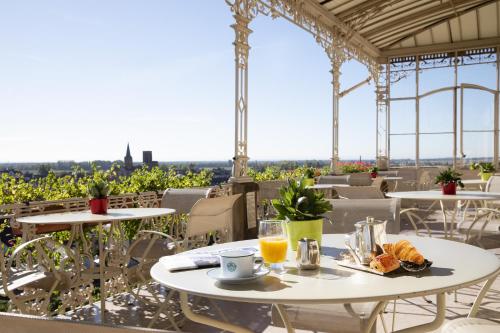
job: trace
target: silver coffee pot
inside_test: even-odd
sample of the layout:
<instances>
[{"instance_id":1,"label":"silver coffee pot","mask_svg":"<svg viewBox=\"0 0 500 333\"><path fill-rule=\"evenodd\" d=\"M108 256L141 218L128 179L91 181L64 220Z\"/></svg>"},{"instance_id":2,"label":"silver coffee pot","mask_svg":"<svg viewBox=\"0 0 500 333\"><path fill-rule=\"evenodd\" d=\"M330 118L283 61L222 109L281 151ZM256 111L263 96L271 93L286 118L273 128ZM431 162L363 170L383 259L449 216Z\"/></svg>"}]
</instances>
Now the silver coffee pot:
<instances>
[{"instance_id":1,"label":"silver coffee pot","mask_svg":"<svg viewBox=\"0 0 500 333\"><path fill-rule=\"evenodd\" d=\"M374 256L381 254L383 250L382 245L387 242L386 227L387 221L376 220L372 217L367 217L365 221L359 221L354 224L356 231L346 235L345 244L351 254L358 264L368 265Z\"/></svg>"},{"instance_id":2,"label":"silver coffee pot","mask_svg":"<svg viewBox=\"0 0 500 333\"><path fill-rule=\"evenodd\" d=\"M298 268L307 270L310 269L316 269L320 267L320 248L318 242L313 239L303 238L298 241L296 260Z\"/></svg>"}]
</instances>

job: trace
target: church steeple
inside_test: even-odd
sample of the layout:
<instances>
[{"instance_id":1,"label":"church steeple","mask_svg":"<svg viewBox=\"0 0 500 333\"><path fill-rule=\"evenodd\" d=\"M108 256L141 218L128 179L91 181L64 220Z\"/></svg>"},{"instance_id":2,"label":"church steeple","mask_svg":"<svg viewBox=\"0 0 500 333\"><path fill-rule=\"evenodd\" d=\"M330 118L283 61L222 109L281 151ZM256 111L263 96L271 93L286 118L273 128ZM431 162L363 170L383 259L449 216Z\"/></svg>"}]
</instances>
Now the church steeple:
<instances>
[{"instance_id":1,"label":"church steeple","mask_svg":"<svg viewBox=\"0 0 500 333\"><path fill-rule=\"evenodd\" d=\"M133 168L133 160L130 152L129 143L127 145L126 156L124 157L124 161L125 169L128 170L132 170Z\"/></svg>"}]
</instances>

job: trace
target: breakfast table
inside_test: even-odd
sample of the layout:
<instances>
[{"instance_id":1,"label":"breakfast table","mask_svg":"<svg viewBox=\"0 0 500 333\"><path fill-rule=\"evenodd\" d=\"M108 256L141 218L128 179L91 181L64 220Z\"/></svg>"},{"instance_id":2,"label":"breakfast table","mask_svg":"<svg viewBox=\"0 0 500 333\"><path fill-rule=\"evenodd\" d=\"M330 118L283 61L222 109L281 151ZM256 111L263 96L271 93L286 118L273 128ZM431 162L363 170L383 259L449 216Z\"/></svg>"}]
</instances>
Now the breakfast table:
<instances>
[{"instance_id":1,"label":"breakfast table","mask_svg":"<svg viewBox=\"0 0 500 333\"><path fill-rule=\"evenodd\" d=\"M366 302L377 302L375 309L369 318L363 332L370 332L377 316L391 300L433 295L437 297L437 306L436 317L432 322L402 330L397 332L426 332L437 329L444 322L445 312L445 293L482 282L487 280L470 312L476 311L481 300L492 281L500 271L500 261L494 254L470 245L446 240L420 237L405 237L427 258L433 262L432 266L424 272L383 276L346 267L340 266L335 259L344 251L344 234L329 234L323 236L320 268L315 271L301 271L296 268L295 259L295 252L289 250L285 264L287 271L283 274L272 273L248 284L230 285L213 280L207 276L208 269L200 269L171 272L160 262L151 267L151 275L154 280L168 288L179 291L181 308L189 320L236 333L251 333L250 329L192 312L187 295L193 295L221 300L242 302L271 304L276 307L284 323L288 333L296 332L291 324L284 305L331 304L340 304ZM197 249L189 252L226 249L240 247L257 247L258 240L246 240ZM402 236L388 235L388 241L393 242L402 239Z\"/></svg>"},{"instance_id":2,"label":"breakfast table","mask_svg":"<svg viewBox=\"0 0 500 333\"><path fill-rule=\"evenodd\" d=\"M386 193L387 197L397 198L410 200L423 201L431 201L433 202L427 210L430 211L436 203L439 203L443 219L444 238L453 238L454 226L458 209L460 202L477 202L475 201L483 202L500 200L500 193L483 192L475 191L459 191L454 195L444 195L441 191L433 190L428 191L419 191L397 192L392 192ZM448 221L447 212L447 203L452 203L453 209L450 222ZM416 208L408 208L410 209L405 209L400 212L401 214L417 210ZM450 224L449 229L449 233L448 230L448 224ZM429 230L426 224L424 223L428 230Z\"/></svg>"},{"instance_id":3,"label":"breakfast table","mask_svg":"<svg viewBox=\"0 0 500 333\"><path fill-rule=\"evenodd\" d=\"M38 215L21 217L17 218L16 222L21 223L23 227L23 233L39 225L50 225L65 224L71 226L71 234L68 246L69 248L74 239L81 238L84 249L83 253L88 252L88 246L83 233L83 225L93 224L97 225L98 229L99 277L101 288L101 311L102 318L104 318L105 306L105 296L106 292L105 287L105 266L107 251L104 247L103 234L103 225L109 223L113 226L122 221L137 220L142 221L176 213L174 209L166 208L122 208L120 209L108 209L106 214L93 214L89 211L79 211Z\"/></svg>"}]
</instances>

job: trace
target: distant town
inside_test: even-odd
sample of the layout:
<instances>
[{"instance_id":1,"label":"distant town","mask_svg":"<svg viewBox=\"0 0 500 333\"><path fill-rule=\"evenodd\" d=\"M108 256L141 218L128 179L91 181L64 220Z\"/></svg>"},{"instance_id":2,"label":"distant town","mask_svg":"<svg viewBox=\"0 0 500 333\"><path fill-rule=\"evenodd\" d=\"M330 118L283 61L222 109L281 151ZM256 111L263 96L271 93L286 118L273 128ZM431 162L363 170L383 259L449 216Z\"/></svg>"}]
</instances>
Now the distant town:
<instances>
[{"instance_id":1,"label":"distant town","mask_svg":"<svg viewBox=\"0 0 500 333\"><path fill-rule=\"evenodd\" d=\"M51 170L58 175L62 176L70 174L77 168L89 172L93 164L104 170L108 170L113 165L119 165L119 175L127 175L131 173L136 169L145 166L150 168L157 166L164 169L169 168L173 168L180 174L184 174L189 171L197 172L203 169L210 169L213 173L213 177L212 181L213 185L227 182L231 175L232 164L232 160L222 161L177 161L173 162L157 161L153 160L153 151L142 151L142 162L134 161L130 153L130 148L127 144L124 159L114 161L100 160L80 162L69 160L39 163L34 162L16 163L0 163L0 174L5 173L20 173L27 179L41 177L45 177ZM282 160L268 161L260 161L256 160L249 162L249 166L257 171L261 171L270 166L277 166L283 169L292 169L304 165L320 168L330 165L330 160L300 160L286 161ZM452 165L452 157L448 158L424 159L420 160L422 166L435 166ZM411 159L396 159L391 161L391 166L414 166L415 161ZM376 160L364 159L360 159L354 160L346 160L342 162L350 162L359 161L374 164ZM478 160L491 160L491 158L478 158Z\"/></svg>"}]
</instances>

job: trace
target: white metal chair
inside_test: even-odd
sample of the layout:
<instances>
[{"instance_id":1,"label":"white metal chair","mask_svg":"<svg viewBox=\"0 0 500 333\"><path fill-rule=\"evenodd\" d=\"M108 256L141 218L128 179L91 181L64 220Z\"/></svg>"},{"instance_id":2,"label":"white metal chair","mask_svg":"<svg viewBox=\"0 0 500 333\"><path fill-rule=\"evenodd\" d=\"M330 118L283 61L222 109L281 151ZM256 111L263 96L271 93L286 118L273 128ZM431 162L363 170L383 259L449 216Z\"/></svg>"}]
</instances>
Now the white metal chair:
<instances>
[{"instance_id":1,"label":"white metal chair","mask_svg":"<svg viewBox=\"0 0 500 333\"><path fill-rule=\"evenodd\" d=\"M351 186L349 187L335 187L335 190L340 199L385 199L383 192L378 188L374 186Z\"/></svg>"},{"instance_id":2,"label":"white metal chair","mask_svg":"<svg viewBox=\"0 0 500 333\"><path fill-rule=\"evenodd\" d=\"M354 224L359 221L365 220L367 216L371 216L378 220L387 221L386 228L387 232L393 234L399 234L400 230L400 199L393 198L391 199L352 199L348 200L338 199L329 200L333 207L332 211L325 213L324 216L334 222L332 223L325 222L323 228L323 233L327 234L332 233L343 233L355 231Z\"/></svg>"},{"instance_id":3,"label":"white metal chair","mask_svg":"<svg viewBox=\"0 0 500 333\"><path fill-rule=\"evenodd\" d=\"M24 243L18 246L8 258L4 258L3 251L0 255L0 266L4 295L8 297L15 310L25 314L44 315L52 315L58 313L63 313L70 309L75 309L91 301L93 288L91 279L84 274L83 256L74 252L66 246L52 240L51 236L44 236ZM51 308L51 299L56 291L59 293L58 297L61 303L59 308ZM87 261L92 264L91 257Z\"/></svg>"},{"instance_id":4,"label":"white metal chair","mask_svg":"<svg viewBox=\"0 0 500 333\"><path fill-rule=\"evenodd\" d=\"M317 182L319 184L342 184L349 185L349 181L350 175L343 175L339 176L319 176Z\"/></svg>"}]
</instances>

